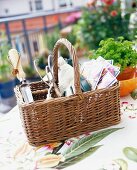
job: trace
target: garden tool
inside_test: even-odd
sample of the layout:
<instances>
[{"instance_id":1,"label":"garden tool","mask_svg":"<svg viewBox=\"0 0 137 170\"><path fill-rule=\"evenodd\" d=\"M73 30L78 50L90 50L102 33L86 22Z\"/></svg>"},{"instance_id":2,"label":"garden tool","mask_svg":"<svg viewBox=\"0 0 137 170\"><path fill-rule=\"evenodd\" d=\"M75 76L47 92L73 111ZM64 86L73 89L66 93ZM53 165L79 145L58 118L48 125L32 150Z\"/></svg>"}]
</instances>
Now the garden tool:
<instances>
[{"instance_id":1,"label":"garden tool","mask_svg":"<svg viewBox=\"0 0 137 170\"><path fill-rule=\"evenodd\" d=\"M59 97L61 97L61 94L56 84L54 83L53 78L52 72L50 68L51 67L49 61L51 60L49 58L51 57L49 54L48 61L48 66L46 66L46 70L44 71L46 71L46 75L42 78L38 70L36 62L38 61L36 60L34 60L34 63L35 69L43 82L47 84L49 88L48 90L47 99L51 98L51 91L54 89L56 95L54 96Z\"/></svg>"},{"instance_id":2,"label":"garden tool","mask_svg":"<svg viewBox=\"0 0 137 170\"><path fill-rule=\"evenodd\" d=\"M25 74L22 67L21 63L21 59L19 54L17 50L15 49L10 49L8 55L9 53L8 58L9 59L11 66L12 64L13 69L12 73L14 76L18 76L17 77L20 81L20 82L25 79Z\"/></svg>"},{"instance_id":3,"label":"garden tool","mask_svg":"<svg viewBox=\"0 0 137 170\"><path fill-rule=\"evenodd\" d=\"M48 66L46 67L46 71L48 79L50 82L51 84L52 82L56 95L59 97L61 97L61 94L59 89L56 84L54 80L54 77L52 71L53 67L52 62L52 55L49 55L48 58ZM50 76L50 77L49 78L49 76Z\"/></svg>"},{"instance_id":4,"label":"garden tool","mask_svg":"<svg viewBox=\"0 0 137 170\"><path fill-rule=\"evenodd\" d=\"M69 90L71 86L74 90L73 85L74 87L74 71L73 67L68 64L67 63L63 58L64 57L59 57L58 59L59 75L59 88L61 92L62 96L64 92L65 92L65 90L67 95L67 90ZM70 95L74 93L71 93L71 90L68 94Z\"/></svg>"},{"instance_id":5,"label":"garden tool","mask_svg":"<svg viewBox=\"0 0 137 170\"><path fill-rule=\"evenodd\" d=\"M29 103L33 102L34 101L33 98L30 86L29 85L26 81L25 76L25 74L22 67L21 62L21 58L17 50L15 49L11 49L10 51L9 49L8 58L8 59L13 68L12 74L15 76L17 76L17 77L21 83L20 87L20 91L23 98L24 102Z\"/></svg>"},{"instance_id":6,"label":"garden tool","mask_svg":"<svg viewBox=\"0 0 137 170\"><path fill-rule=\"evenodd\" d=\"M66 70L66 75L69 86L70 87L65 88L68 90L65 90L66 97L67 96L69 96L69 94L74 94L74 89L73 91L74 87L74 71L72 65L72 59L69 59L69 61L67 65L67 68L65 68L63 67L66 67L66 63L65 65L66 62L63 58L63 61L60 57L59 59L59 67L63 68ZM91 91L91 86L85 78L85 77L81 75L80 77L80 81L81 89L83 92L90 91ZM63 86L62 83L60 83L60 87L65 86L65 83ZM62 75L60 75L60 82L62 79ZM69 74L69 78L68 76ZM67 87L67 84L66 85Z\"/></svg>"},{"instance_id":7,"label":"garden tool","mask_svg":"<svg viewBox=\"0 0 137 170\"><path fill-rule=\"evenodd\" d=\"M49 67L50 66L46 66L46 70L47 76L50 86L48 90L47 100L48 99L52 98L52 92L51 92L54 88L55 94L56 92L57 97L61 97L61 94L57 86L54 82L53 80L53 76L51 71ZM49 76L49 72L51 76L52 74L52 80Z\"/></svg>"}]
</instances>

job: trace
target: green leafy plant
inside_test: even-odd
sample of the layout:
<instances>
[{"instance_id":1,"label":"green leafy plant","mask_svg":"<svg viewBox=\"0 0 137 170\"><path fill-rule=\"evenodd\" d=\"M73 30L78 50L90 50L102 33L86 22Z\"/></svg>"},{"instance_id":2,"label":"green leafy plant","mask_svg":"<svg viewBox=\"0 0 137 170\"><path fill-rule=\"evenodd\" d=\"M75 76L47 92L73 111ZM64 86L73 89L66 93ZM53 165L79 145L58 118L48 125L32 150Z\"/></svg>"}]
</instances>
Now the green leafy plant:
<instances>
[{"instance_id":1,"label":"green leafy plant","mask_svg":"<svg viewBox=\"0 0 137 170\"><path fill-rule=\"evenodd\" d=\"M52 51L55 44L60 37L60 33L58 28L55 28L55 30L46 34L44 39L47 47L49 51Z\"/></svg>"},{"instance_id":2,"label":"green leafy plant","mask_svg":"<svg viewBox=\"0 0 137 170\"><path fill-rule=\"evenodd\" d=\"M36 77L36 73L34 69L35 68L33 68L30 66L26 66L24 67L24 71L26 74L27 78L31 78Z\"/></svg>"},{"instance_id":3,"label":"green leafy plant","mask_svg":"<svg viewBox=\"0 0 137 170\"><path fill-rule=\"evenodd\" d=\"M59 27L55 28L55 30L46 34L45 37L45 42L47 47L50 52L52 52L53 48L55 44L61 37L59 28L57 28ZM73 44L71 45L75 45L76 41L76 39L75 32L72 30L71 34L66 35L66 36L65 38ZM64 46L63 45L60 49L60 53L62 57L67 58L69 58L69 53L68 49Z\"/></svg>"},{"instance_id":4,"label":"green leafy plant","mask_svg":"<svg viewBox=\"0 0 137 170\"><path fill-rule=\"evenodd\" d=\"M86 7L83 11L82 17L74 27L74 31L76 34L76 40L78 45L81 46L86 46L90 49L94 49L98 48L99 42L104 39L109 38L111 37L116 38L120 36L124 36L127 39L129 39L129 16L131 15L127 14L122 17L121 13L120 4L115 2L110 5L105 5L107 4L102 3L102 6L91 8L93 9L87 8Z\"/></svg>"},{"instance_id":5,"label":"green leafy plant","mask_svg":"<svg viewBox=\"0 0 137 170\"><path fill-rule=\"evenodd\" d=\"M72 29L70 33L66 34L64 38L65 38L70 42L71 42L72 45L75 45L76 43L76 36L74 30ZM62 46L60 50L61 56L65 58L71 58L71 57L68 50L65 46Z\"/></svg>"},{"instance_id":6,"label":"green leafy plant","mask_svg":"<svg viewBox=\"0 0 137 170\"><path fill-rule=\"evenodd\" d=\"M0 43L0 82L5 82L12 79L14 78L11 76L12 69L11 71L11 66L7 59L9 48L10 50L10 45L5 41L4 41Z\"/></svg>"},{"instance_id":7,"label":"green leafy plant","mask_svg":"<svg viewBox=\"0 0 137 170\"><path fill-rule=\"evenodd\" d=\"M131 93L131 97L135 100L137 100L137 89L136 89Z\"/></svg>"},{"instance_id":8,"label":"green leafy plant","mask_svg":"<svg viewBox=\"0 0 137 170\"><path fill-rule=\"evenodd\" d=\"M130 41L126 40L125 41L123 37L119 37L116 41L114 38L109 38L105 40L102 40L99 45L99 48L90 55L90 58L98 58L96 57L100 56L104 57L107 60L113 59L114 61L114 65L120 66L122 72L126 67L130 66L135 67L137 63L137 52L133 48L134 43Z\"/></svg>"},{"instance_id":9,"label":"green leafy plant","mask_svg":"<svg viewBox=\"0 0 137 170\"><path fill-rule=\"evenodd\" d=\"M39 68L44 70L48 62L48 57L49 53L48 49L45 49L41 55L37 57L38 59L38 66Z\"/></svg>"},{"instance_id":10,"label":"green leafy plant","mask_svg":"<svg viewBox=\"0 0 137 170\"><path fill-rule=\"evenodd\" d=\"M26 75L26 78L30 80L31 81L37 81L41 80L41 79L35 69L36 68L34 68L30 66L24 66L23 69ZM38 69L39 73L42 77L45 76L45 70L40 68Z\"/></svg>"}]
</instances>

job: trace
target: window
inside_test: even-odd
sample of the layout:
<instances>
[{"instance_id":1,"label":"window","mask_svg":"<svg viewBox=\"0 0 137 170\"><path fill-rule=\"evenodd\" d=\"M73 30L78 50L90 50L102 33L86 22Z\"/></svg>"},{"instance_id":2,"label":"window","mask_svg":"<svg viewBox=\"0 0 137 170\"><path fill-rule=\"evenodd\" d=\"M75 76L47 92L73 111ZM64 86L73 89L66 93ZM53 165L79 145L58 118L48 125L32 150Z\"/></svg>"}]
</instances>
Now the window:
<instances>
[{"instance_id":1,"label":"window","mask_svg":"<svg viewBox=\"0 0 137 170\"><path fill-rule=\"evenodd\" d=\"M60 7L69 7L73 6L72 0L58 0L59 6Z\"/></svg>"},{"instance_id":2,"label":"window","mask_svg":"<svg viewBox=\"0 0 137 170\"><path fill-rule=\"evenodd\" d=\"M38 45L37 41L33 41L33 47L35 52L38 52L39 51L38 46Z\"/></svg>"},{"instance_id":3,"label":"window","mask_svg":"<svg viewBox=\"0 0 137 170\"><path fill-rule=\"evenodd\" d=\"M70 2L70 6L73 6L73 4L71 0Z\"/></svg>"},{"instance_id":4,"label":"window","mask_svg":"<svg viewBox=\"0 0 137 170\"><path fill-rule=\"evenodd\" d=\"M29 5L30 11L33 11L32 2L33 1L29 1Z\"/></svg>"},{"instance_id":5,"label":"window","mask_svg":"<svg viewBox=\"0 0 137 170\"><path fill-rule=\"evenodd\" d=\"M9 9L6 9L4 10L6 15L7 14L9 13Z\"/></svg>"},{"instance_id":6,"label":"window","mask_svg":"<svg viewBox=\"0 0 137 170\"><path fill-rule=\"evenodd\" d=\"M66 1L67 0L59 0L59 7L66 7L67 6Z\"/></svg>"},{"instance_id":7,"label":"window","mask_svg":"<svg viewBox=\"0 0 137 170\"><path fill-rule=\"evenodd\" d=\"M68 4L69 6L73 6L73 4L72 0L68 0Z\"/></svg>"},{"instance_id":8,"label":"window","mask_svg":"<svg viewBox=\"0 0 137 170\"><path fill-rule=\"evenodd\" d=\"M42 10L43 8L42 0L35 0L35 4L36 10Z\"/></svg>"},{"instance_id":9,"label":"window","mask_svg":"<svg viewBox=\"0 0 137 170\"><path fill-rule=\"evenodd\" d=\"M23 53L26 53L26 50L24 42L22 42L22 49Z\"/></svg>"}]
</instances>

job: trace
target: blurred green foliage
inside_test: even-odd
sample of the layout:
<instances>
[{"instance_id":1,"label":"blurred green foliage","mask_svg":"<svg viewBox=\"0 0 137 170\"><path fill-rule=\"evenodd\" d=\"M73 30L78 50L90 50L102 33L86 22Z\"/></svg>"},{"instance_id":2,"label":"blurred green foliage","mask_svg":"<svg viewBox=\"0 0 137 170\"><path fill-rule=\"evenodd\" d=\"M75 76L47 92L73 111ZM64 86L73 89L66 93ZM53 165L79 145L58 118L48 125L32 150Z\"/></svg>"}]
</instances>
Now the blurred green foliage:
<instances>
[{"instance_id":1,"label":"blurred green foliage","mask_svg":"<svg viewBox=\"0 0 137 170\"><path fill-rule=\"evenodd\" d=\"M89 57L93 59L94 57L95 59L100 56L101 56L107 60L114 60L114 65L120 66L122 72L127 66L131 66L135 67L137 63L137 52L134 48L133 50L134 43L130 41L126 40L125 41L123 37L118 37L118 39L116 40L113 38L109 38L100 42L99 47L97 50L93 51L91 56Z\"/></svg>"},{"instance_id":2,"label":"blurred green foliage","mask_svg":"<svg viewBox=\"0 0 137 170\"><path fill-rule=\"evenodd\" d=\"M27 77L28 78L32 78L36 76L36 71L34 70L35 69L30 66L25 66L23 69Z\"/></svg>"},{"instance_id":3,"label":"blurred green foliage","mask_svg":"<svg viewBox=\"0 0 137 170\"><path fill-rule=\"evenodd\" d=\"M57 28L59 27L55 28L55 30L46 34L44 40L45 38L45 42L47 47L49 51L49 53L52 52L53 48L55 44L61 37L59 28ZM64 46L63 45L60 49L60 53L62 57L67 58L71 57L69 55L68 49ZM76 36L73 34L75 34L72 30L71 34L68 34L65 38L69 40L74 46L76 42ZM42 59L41 62L43 62Z\"/></svg>"},{"instance_id":4,"label":"blurred green foliage","mask_svg":"<svg viewBox=\"0 0 137 170\"><path fill-rule=\"evenodd\" d=\"M47 35L46 33L44 38L46 46L50 52L51 51L52 51L54 46L56 42L60 37L60 35L59 28L57 27L53 30L55 31L48 32Z\"/></svg>"},{"instance_id":5,"label":"blurred green foliage","mask_svg":"<svg viewBox=\"0 0 137 170\"><path fill-rule=\"evenodd\" d=\"M14 77L10 76L13 74L11 74L12 70L11 66L7 59L9 49L11 48L9 44L5 41L4 41L0 43L0 82L5 82L12 79ZM3 32L1 36L2 36L4 39L5 35Z\"/></svg>"},{"instance_id":6,"label":"blurred green foliage","mask_svg":"<svg viewBox=\"0 0 137 170\"><path fill-rule=\"evenodd\" d=\"M97 49L101 40L104 40L108 38L116 38L120 36L122 36L126 39L128 40L132 40L134 38L136 30L132 31L132 35L129 29L129 22L130 14L126 14L126 15L122 17L119 3L115 3L107 7L104 3L103 5L92 9L86 8L83 9L83 13L81 18L78 22L73 28L73 35L75 36L76 42L76 47L80 47L81 48L86 47L91 50L92 49Z\"/></svg>"}]
</instances>

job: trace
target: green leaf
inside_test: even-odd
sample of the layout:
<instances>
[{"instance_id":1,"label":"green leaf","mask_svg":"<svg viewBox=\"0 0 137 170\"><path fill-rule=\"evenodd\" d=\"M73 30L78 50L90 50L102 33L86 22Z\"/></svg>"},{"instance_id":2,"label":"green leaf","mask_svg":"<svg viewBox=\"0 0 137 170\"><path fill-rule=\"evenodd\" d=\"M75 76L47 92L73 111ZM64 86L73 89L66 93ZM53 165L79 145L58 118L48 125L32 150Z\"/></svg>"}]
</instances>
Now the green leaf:
<instances>
[{"instance_id":1,"label":"green leaf","mask_svg":"<svg viewBox=\"0 0 137 170\"><path fill-rule=\"evenodd\" d=\"M66 168L66 167L74 164L84 159L93 153L102 146L100 145L98 146L92 147L86 151L78 155L65 160L65 162L61 162L58 166L56 166L57 169L61 169Z\"/></svg>"},{"instance_id":2,"label":"green leaf","mask_svg":"<svg viewBox=\"0 0 137 170\"><path fill-rule=\"evenodd\" d=\"M126 161L122 159L117 159L113 161L115 162L120 166L120 170L128 170L128 165Z\"/></svg>"},{"instance_id":3,"label":"green leaf","mask_svg":"<svg viewBox=\"0 0 137 170\"><path fill-rule=\"evenodd\" d=\"M76 156L84 152L99 142L107 136L112 133L118 130L123 129L121 128L111 128L113 129L108 129L100 131L90 135L91 136L87 136L82 138L73 144L72 145L69 149L68 147L68 151L67 149L63 154L66 159Z\"/></svg>"},{"instance_id":4,"label":"green leaf","mask_svg":"<svg viewBox=\"0 0 137 170\"><path fill-rule=\"evenodd\" d=\"M137 148L129 147L125 147L123 150L123 152L127 158L133 161L137 162Z\"/></svg>"},{"instance_id":5,"label":"green leaf","mask_svg":"<svg viewBox=\"0 0 137 170\"><path fill-rule=\"evenodd\" d=\"M131 97L135 100L137 99L137 89L136 89L131 93Z\"/></svg>"},{"instance_id":6,"label":"green leaf","mask_svg":"<svg viewBox=\"0 0 137 170\"><path fill-rule=\"evenodd\" d=\"M104 40L100 42L99 47L96 51L93 56L89 57L91 58L91 57L96 59L99 56L101 56L106 59L113 59L114 61L114 65L118 65L117 64L121 66L121 71L122 71L128 66L132 66L132 67L136 66L137 62L137 53L133 48L133 43L130 41L124 40L124 38L122 37L117 38L119 39L109 38Z\"/></svg>"}]
</instances>

